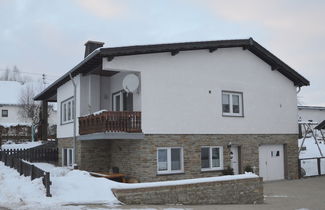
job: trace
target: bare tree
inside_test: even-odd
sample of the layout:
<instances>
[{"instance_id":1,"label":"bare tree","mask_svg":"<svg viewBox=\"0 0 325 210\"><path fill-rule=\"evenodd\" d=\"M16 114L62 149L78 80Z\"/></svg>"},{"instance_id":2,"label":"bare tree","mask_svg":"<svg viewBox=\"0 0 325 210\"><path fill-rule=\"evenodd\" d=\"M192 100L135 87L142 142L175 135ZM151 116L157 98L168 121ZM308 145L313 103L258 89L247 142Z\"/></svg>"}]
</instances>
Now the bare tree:
<instances>
[{"instance_id":1,"label":"bare tree","mask_svg":"<svg viewBox=\"0 0 325 210\"><path fill-rule=\"evenodd\" d=\"M21 118L32 122L33 125L38 125L40 121L40 116L41 104L38 102L33 100L34 95L35 97L36 91L36 90L33 85L26 85L24 89L22 89L21 94L19 100L20 106L19 115Z\"/></svg>"}]
</instances>

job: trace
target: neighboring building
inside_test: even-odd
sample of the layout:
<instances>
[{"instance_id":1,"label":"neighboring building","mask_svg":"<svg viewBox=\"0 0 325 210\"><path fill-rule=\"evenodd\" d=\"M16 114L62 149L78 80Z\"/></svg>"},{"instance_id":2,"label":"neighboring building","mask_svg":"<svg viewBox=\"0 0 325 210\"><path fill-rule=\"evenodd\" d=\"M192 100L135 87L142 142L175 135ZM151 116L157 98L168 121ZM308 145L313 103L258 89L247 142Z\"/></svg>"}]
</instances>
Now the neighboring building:
<instances>
[{"instance_id":1,"label":"neighboring building","mask_svg":"<svg viewBox=\"0 0 325 210\"><path fill-rule=\"evenodd\" d=\"M19 100L21 97L22 92L26 87L27 89L27 85L31 85L31 83L25 84L15 81L0 81L0 126L7 127L18 125L21 125L26 126L24 125L30 126L32 125L32 121L30 119L22 118L20 114L19 113L21 110L21 105ZM55 125L56 123L56 110L52 109L50 113L49 120L49 125Z\"/></svg>"},{"instance_id":2,"label":"neighboring building","mask_svg":"<svg viewBox=\"0 0 325 210\"><path fill-rule=\"evenodd\" d=\"M170 180L221 175L223 171L229 167L234 168L235 173L243 173L245 167L250 166L266 180L285 179L296 179L298 174L297 121L297 103L296 88L309 85L309 81L295 71L252 39L213 41L103 48L103 43L90 41L86 43L85 59L34 98L36 100L57 101L59 110L57 131L60 161L65 165L72 165L74 156L80 169L92 171L107 171L111 168L118 167L120 172L142 181ZM73 149L73 111L79 119L76 123L76 155ZM137 87L137 77L141 83L133 93L126 93L131 86ZM70 75L76 84L76 98L74 101L74 87ZM73 110L75 100L76 110Z\"/></svg>"},{"instance_id":3,"label":"neighboring building","mask_svg":"<svg viewBox=\"0 0 325 210\"><path fill-rule=\"evenodd\" d=\"M325 120L325 107L321 106L313 106L299 105L298 108L298 120L301 121L311 121L315 122L320 123Z\"/></svg>"}]
</instances>

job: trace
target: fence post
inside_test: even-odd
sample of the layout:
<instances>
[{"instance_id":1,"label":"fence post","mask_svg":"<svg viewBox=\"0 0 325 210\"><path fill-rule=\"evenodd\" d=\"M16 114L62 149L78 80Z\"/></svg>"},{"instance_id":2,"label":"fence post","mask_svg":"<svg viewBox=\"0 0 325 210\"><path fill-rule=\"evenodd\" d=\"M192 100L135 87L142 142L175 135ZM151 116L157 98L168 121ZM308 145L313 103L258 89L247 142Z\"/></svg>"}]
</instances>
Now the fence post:
<instances>
[{"instance_id":1,"label":"fence post","mask_svg":"<svg viewBox=\"0 0 325 210\"><path fill-rule=\"evenodd\" d=\"M35 179L34 178L34 165L32 165L30 166L30 170L31 180Z\"/></svg>"},{"instance_id":2,"label":"fence post","mask_svg":"<svg viewBox=\"0 0 325 210\"><path fill-rule=\"evenodd\" d=\"M20 158L19 160L19 169L20 177L23 173L22 161Z\"/></svg>"},{"instance_id":3,"label":"fence post","mask_svg":"<svg viewBox=\"0 0 325 210\"><path fill-rule=\"evenodd\" d=\"M50 174L49 172L45 172L43 179L44 179L43 183L44 183L46 190L46 196L48 197L52 197L52 195L50 193L50 187L51 183L50 178Z\"/></svg>"},{"instance_id":4,"label":"fence post","mask_svg":"<svg viewBox=\"0 0 325 210\"><path fill-rule=\"evenodd\" d=\"M321 159L319 158L317 158L317 162L318 174L320 177L321 173L321 164L320 163Z\"/></svg>"}]
</instances>

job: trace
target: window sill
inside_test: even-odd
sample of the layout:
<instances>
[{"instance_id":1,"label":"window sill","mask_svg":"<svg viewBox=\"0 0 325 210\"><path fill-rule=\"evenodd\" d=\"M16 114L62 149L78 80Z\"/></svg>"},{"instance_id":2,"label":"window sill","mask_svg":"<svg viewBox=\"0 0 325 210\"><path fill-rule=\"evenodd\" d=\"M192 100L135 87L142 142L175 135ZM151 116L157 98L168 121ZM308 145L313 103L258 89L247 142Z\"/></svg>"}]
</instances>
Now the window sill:
<instances>
[{"instance_id":1,"label":"window sill","mask_svg":"<svg viewBox=\"0 0 325 210\"><path fill-rule=\"evenodd\" d=\"M226 114L222 114L223 117L235 117L242 118L245 116L243 115L238 115Z\"/></svg>"},{"instance_id":2,"label":"window sill","mask_svg":"<svg viewBox=\"0 0 325 210\"><path fill-rule=\"evenodd\" d=\"M216 168L218 169L212 168L214 169L201 169L201 172L220 172L224 170L223 168Z\"/></svg>"},{"instance_id":3,"label":"window sill","mask_svg":"<svg viewBox=\"0 0 325 210\"><path fill-rule=\"evenodd\" d=\"M160 172L157 172L156 176L157 174L157 176L172 175L185 174L184 171L178 171L176 172L162 172L164 173Z\"/></svg>"},{"instance_id":4,"label":"window sill","mask_svg":"<svg viewBox=\"0 0 325 210\"><path fill-rule=\"evenodd\" d=\"M61 125L65 125L73 123L73 119L72 121L64 122L61 123Z\"/></svg>"}]
</instances>

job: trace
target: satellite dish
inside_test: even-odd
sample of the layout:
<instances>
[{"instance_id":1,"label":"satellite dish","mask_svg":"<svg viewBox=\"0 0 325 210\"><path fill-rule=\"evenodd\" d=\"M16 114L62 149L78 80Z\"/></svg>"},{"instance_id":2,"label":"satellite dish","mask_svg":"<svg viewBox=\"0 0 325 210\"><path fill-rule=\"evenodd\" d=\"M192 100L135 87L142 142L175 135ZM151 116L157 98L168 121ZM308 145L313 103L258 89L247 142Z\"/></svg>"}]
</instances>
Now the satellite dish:
<instances>
[{"instance_id":1,"label":"satellite dish","mask_svg":"<svg viewBox=\"0 0 325 210\"><path fill-rule=\"evenodd\" d=\"M137 76L134 74L129 74L124 77L123 82L122 84L125 91L129 93L129 92L133 92L137 90L139 86L139 80L138 76Z\"/></svg>"}]
</instances>

